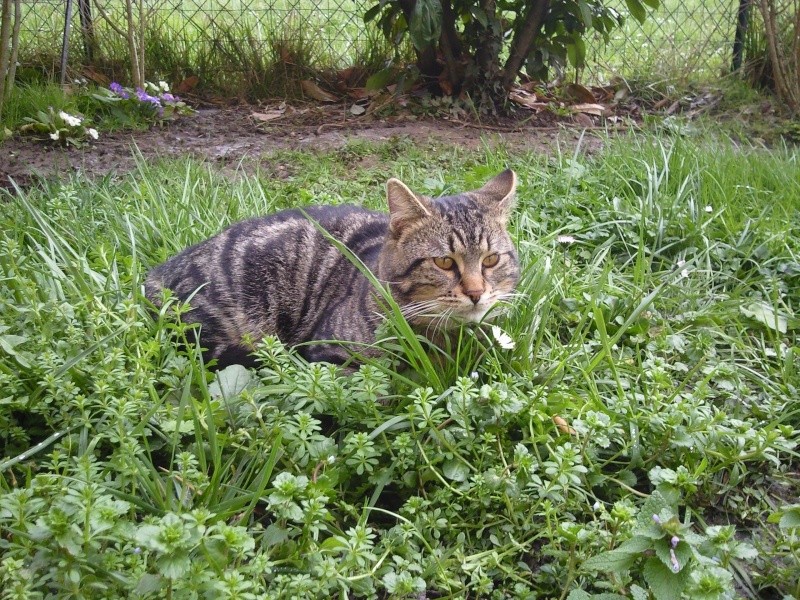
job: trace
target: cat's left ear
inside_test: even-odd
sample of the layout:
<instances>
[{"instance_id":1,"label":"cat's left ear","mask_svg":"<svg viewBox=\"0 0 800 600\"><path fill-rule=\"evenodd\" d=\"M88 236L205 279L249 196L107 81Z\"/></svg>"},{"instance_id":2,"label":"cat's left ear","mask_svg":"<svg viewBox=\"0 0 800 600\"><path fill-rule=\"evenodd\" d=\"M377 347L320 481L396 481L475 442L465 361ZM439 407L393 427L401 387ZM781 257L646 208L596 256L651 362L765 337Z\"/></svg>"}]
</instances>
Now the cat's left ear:
<instances>
[{"instance_id":1,"label":"cat's left ear","mask_svg":"<svg viewBox=\"0 0 800 600\"><path fill-rule=\"evenodd\" d=\"M481 199L484 204L494 212L499 213L504 220L507 220L514 205L515 195L517 184L517 176L513 170L507 169L496 176L475 192Z\"/></svg>"}]
</instances>

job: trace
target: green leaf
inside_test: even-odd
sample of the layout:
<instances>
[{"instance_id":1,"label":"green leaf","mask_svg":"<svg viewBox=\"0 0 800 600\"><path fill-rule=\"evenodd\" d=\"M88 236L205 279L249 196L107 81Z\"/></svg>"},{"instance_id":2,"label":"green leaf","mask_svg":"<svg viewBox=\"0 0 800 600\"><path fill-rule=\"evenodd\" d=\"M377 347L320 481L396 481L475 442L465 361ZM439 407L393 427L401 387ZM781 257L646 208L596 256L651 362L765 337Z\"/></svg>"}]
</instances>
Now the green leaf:
<instances>
[{"instance_id":1,"label":"green leaf","mask_svg":"<svg viewBox=\"0 0 800 600\"><path fill-rule=\"evenodd\" d=\"M745 306L740 307L740 312L747 317L756 320L770 328L784 334L787 333L788 323L788 317L775 311L774 307L762 302L755 302Z\"/></svg>"},{"instance_id":2,"label":"green leaf","mask_svg":"<svg viewBox=\"0 0 800 600\"><path fill-rule=\"evenodd\" d=\"M439 39L441 30L442 18L442 8L439 0L417 0L414 8L409 26L409 34L413 44L417 50L423 50Z\"/></svg>"},{"instance_id":3,"label":"green leaf","mask_svg":"<svg viewBox=\"0 0 800 600\"><path fill-rule=\"evenodd\" d=\"M248 387L252 379L252 375L244 366L237 364L233 364L218 372L216 380L209 385L209 393L214 400L220 398L229 399L235 397Z\"/></svg>"},{"instance_id":4,"label":"green leaf","mask_svg":"<svg viewBox=\"0 0 800 600\"><path fill-rule=\"evenodd\" d=\"M639 557L639 553L617 549L608 551L590 558L584 562L583 566L588 569L598 571L611 572L624 571L630 569Z\"/></svg>"},{"instance_id":5,"label":"green leaf","mask_svg":"<svg viewBox=\"0 0 800 600\"><path fill-rule=\"evenodd\" d=\"M164 589L165 583L163 579L160 575L149 574L145 573L140 579L135 589L135 593L136 593L142 596L148 596Z\"/></svg>"},{"instance_id":6,"label":"green leaf","mask_svg":"<svg viewBox=\"0 0 800 600\"><path fill-rule=\"evenodd\" d=\"M629 11L632 15L640 24L645 22L647 14L645 9L640 0L626 0L626 4Z\"/></svg>"},{"instance_id":7,"label":"green leaf","mask_svg":"<svg viewBox=\"0 0 800 600\"><path fill-rule=\"evenodd\" d=\"M567 56L570 63L574 68L578 68L583 67L585 63L586 49L584 41L580 36L576 36L573 41L574 42L567 45Z\"/></svg>"},{"instance_id":8,"label":"green leaf","mask_svg":"<svg viewBox=\"0 0 800 600\"><path fill-rule=\"evenodd\" d=\"M664 509L673 510L673 508L661 492L657 490L651 494L642 507L637 517L637 522L634 528L634 533L653 538L663 535L660 531L655 535L652 529L653 521L653 515L659 515Z\"/></svg>"},{"instance_id":9,"label":"green leaf","mask_svg":"<svg viewBox=\"0 0 800 600\"><path fill-rule=\"evenodd\" d=\"M779 524L779 528L784 530L792 528L800 528L800 505L793 505L782 511L771 514L768 519L769 522Z\"/></svg>"},{"instance_id":10,"label":"green leaf","mask_svg":"<svg viewBox=\"0 0 800 600\"><path fill-rule=\"evenodd\" d=\"M659 8L660 8L660 0L642 0L647 6L655 10Z\"/></svg>"},{"instance_id":11,"label":"green leaf","mask_svg":"<svg viewBox=\"0 0 800 600\"><path fill-rule=\"evenodd\" d=\"M482 27L487 28L489 25L489 21L485 11L481 8L477 6L470 7L470 11L473 17L480 23Z\"/></svg>"},{"instance_id":12,"label":"green leaf","mask_svg":"<svg viewBox=\"0 0 800 600\"><path fill-rule=\"evenodd\" d=\"M567 600L592 600L594 596L580 589L573 589L567 597Z\"/></svg>"},{"instance_id":13,"label":"green leaf","mask_svg":"<svg viewBox=\"0 0 800 600\"><path fill-rule=\"evenodd\" d=\"M381 12L382 6L380 3L373 6L364 13L363 19L364 23L368 23L374 19Z\"/></svg>"},{"instance_id":14,"label":"green leaf","mask_svg":"<svg viewBox=\"0 0 800 600\"><path fill-rule=\"evenodd\" d=\"M394 66L389 66L379 71L368 78L365 84L366 89L371 91L383 89L395 80L396 70Z\"/></svg>"},{"instance_id":15,"label":"green leaf","mask_svg":"<svg viewBox=\"0 0 800 600\"><path fill-rule=\"evenodd\" d=\"M449 460L444 463L442 468L444 476L451 480L461 482L466 481L469 475L469 467L460 460L454 458Z\"/></svg>"},{"instance_id":16,"label":"green leaf","mask_svg":"<svg viewBox=\"0 0 800 600\"><path fill-rule=\"evenodd\" d=\"M669 539L663 538L655 542L653 546L658 557L667 568L675 573L671 552L670 554L671 545ZM690 545L685 542L680 542L673 551L677 562L677 567L678 571L683 570L693 555Z\"/></svg>"},{"instance_id":17,"label":"green leaf","mask_svg":"<svg viewBox=\"0 0 800 600\"><path fill-rule=\"evenodd\" d=\"M649 596L646 590L635 584L631 586L630 590L633 600L649 600Z\"/></svg>"},{"instance_id":18,"label":"green leaf","mask_svg":"<svg viewBox=\"0 0 800 600\"><path fill-rule=\"evenodd\" d=\"M578 5L581 17L584 24L587 29L592 26L592 14L591 9L588 3L584 0L578 0Z\"/></svg>"},{"instance_id":19,"label":"green leaf","mask_svg":"<svg viewBox=\"0 0 800 600\"><path fill-rule=\"evenodd\" d=\"M678 573L674 573L662 563L660 559L656 557L651 557L644 563L643 574L644 578L653 594L657 600L680 600L683 590L686 586L688 570L685 569Z\"/></svg>"}]
</instances>

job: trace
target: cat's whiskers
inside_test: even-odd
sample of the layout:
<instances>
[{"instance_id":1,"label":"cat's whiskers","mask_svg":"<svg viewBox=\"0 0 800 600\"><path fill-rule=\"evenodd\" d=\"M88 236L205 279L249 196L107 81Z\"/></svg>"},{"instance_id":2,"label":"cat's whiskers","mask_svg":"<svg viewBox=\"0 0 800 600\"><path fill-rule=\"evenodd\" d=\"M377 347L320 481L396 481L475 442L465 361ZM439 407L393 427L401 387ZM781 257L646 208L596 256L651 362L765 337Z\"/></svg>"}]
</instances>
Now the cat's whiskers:
<instances>
[{"instance_id":1,"label":"cat's whiskers","mask_svg":"<svg viewBox=\"0 0 800 600\"><path fill-rule=\"evenodd\" d=\"M425 314L430 310L439 306L439 302L436 300L415 302L407 305L401 308L401 312L406 319L407 320ZM437 310L431 314L438 314Z\"/></svg>"},{"instance_id":2,"label":"cat's whiskers","mask_svg":"<svg viewBox=\"0 0 800 600\"><path fill-rule=\"evenodd\" d=\"M431 338L429 337L435 336L438 331L445 328L446 323L449 319L454 310L451 309L447 309L439 314L426 326L425 336Z\"/></svg>"}]
</instances>

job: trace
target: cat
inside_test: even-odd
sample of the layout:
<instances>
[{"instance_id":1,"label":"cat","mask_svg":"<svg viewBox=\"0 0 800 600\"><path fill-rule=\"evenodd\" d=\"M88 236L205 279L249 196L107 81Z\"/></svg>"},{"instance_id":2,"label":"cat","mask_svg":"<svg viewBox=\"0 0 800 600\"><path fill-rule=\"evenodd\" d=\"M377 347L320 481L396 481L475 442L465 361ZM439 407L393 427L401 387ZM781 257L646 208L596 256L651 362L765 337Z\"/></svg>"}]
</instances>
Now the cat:
<instances>
[{"instance_id":1,"label":"cat","mask_svg":"<svg viewBox=\"0 0 800 600\"><path fill-rule=\"evenodd\" d=\"M334 340L371 344L381 319L381 304L370 281L296 208L236 223L218 234L179 253L147 273L145 295L158 307L164 287L192 307L181 319L200 325L199 339L206 362L215 359L217 369L236 363L249 367L257 366L252 345L267 335L275 335L289 347L315 340ZM304 212L354 253L388 287L410 324L423 333L445 322L479 322L496 303L512 296L519 278L519 258L506 227L513 206L517 180L514 172L506 169L478 190L434 199L414 193L398 179L391 178L386 185L389 215L349 205L307 207ZM322 343L298 346L298 353L308 360L342 364L352 357L345 344Z\"/></svg>"}]
</instances>

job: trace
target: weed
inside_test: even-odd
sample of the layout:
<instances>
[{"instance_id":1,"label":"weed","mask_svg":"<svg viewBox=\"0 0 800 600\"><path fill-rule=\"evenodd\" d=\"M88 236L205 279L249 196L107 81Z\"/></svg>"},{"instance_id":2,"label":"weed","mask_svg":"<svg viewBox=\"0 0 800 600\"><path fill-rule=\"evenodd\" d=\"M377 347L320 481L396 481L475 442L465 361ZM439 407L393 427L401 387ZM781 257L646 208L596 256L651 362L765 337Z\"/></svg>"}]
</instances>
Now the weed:
<instances>
[{"instance_id":1,"label":"weed","mask_svg":"<svg viewBox=\"0 0 800 600\"><path fill-rule=\"evenodd\" d=\"M548 158L493 149L475 153L395 142L373 148L382 164L354 176L351 152L278 157L299 167L289 180L228 177L190 161L146 165L122 180L67 180L7 198L0 231L0 514L0 576L4 597L293 597L430 595L505 598L731 598L737 588L749 593L797 594L797 509L784 499L797 497L798 385L797 318L800 252L796 238L800 169L796 154L700 145L691 138L621 138L591 158L577 152ZM517 170L521 183L512 229L524 266L517 299L492 324L464 327L444 354L425 346L390 307L378 344L384 351L350 375L331 365L307 364L273 337L260 342L258 370L232 367L211 375L196 350L176 344L188 333L166 308L153 316L140 291L146 269L240 218L313 202L353 201L382 209L381 180L394 173L429 194L468 188L505 164Z\"/></svg>"}]
</instances>

